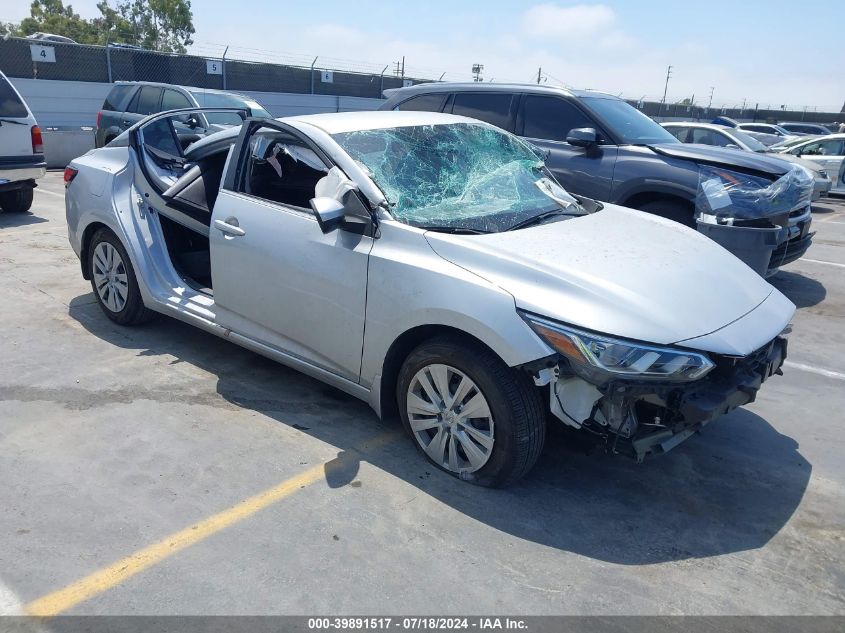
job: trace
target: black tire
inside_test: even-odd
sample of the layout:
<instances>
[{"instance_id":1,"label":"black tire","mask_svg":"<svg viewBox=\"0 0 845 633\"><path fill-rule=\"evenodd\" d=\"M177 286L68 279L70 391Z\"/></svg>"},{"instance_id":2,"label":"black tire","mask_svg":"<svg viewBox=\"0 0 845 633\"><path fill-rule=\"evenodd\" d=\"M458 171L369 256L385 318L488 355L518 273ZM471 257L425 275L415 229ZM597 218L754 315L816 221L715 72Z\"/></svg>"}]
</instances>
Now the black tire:
<instances>
[{"instance_id":1,"label":"black tire","mask_svg":"<svg viewBox=\"0 0 845 633\"><path fill-rule=\"evenodd\" d=\"M535 464L541 453L545 439L546 419L539 390L527 374L510 368L492 351L477 343L470 344L449 336L436 338L419 345L406 359L399 373L397 388L397 398L401 419L419 452L434 466L456 477L486 487L499 487L509 485L524 476ZM407 406L408 390L415 374L430 364L445 364L458 370L474 381L488 402L494 423L494 443L486 463L474 472L455 473L435 462L427 455L411 430Z\"/></svg>"},{"instance_id":2,"label":"black tire","mask_svg":"<svg viewBox=\"0 0 845 633\"><path fill-rule=\"evenodd\" d=\"M124 247L118 237L110 230L106 228L100 228L93 236L88 248L88 270L90 274L92 290L101 308L108 318L121 325L132 326L147 322L157 317L156 313L148 309L144 306L131 261ZM125 304L119 311L115 311L105 303L97 288L94 272L94 259L97 246L104 242L109 244L117 251L121 258L127 281L127 295Z\"/></svg>"},{"instance_id":3,"label":"black tire","mask_svg":"<svg viewBox=\"0 0 845 633\"><path fill-rule=\"evenodd\" d=\"M33 188L29 187L0 193L0 207L7 212L26 212L31 208L33 201Z\"/></svg>"},{"instance_id":4,"label":"black tire","mask_svg":"<svg viewBox=\"0 0 845 633\"><path fill-rule=\"evenodd\" d=\"M636 207L639 210L675 221L687 226L695 228L696 224L694 218L694 208L692 203L670 199L659 199L641 204Z\"/></svg>"}]
</instances>

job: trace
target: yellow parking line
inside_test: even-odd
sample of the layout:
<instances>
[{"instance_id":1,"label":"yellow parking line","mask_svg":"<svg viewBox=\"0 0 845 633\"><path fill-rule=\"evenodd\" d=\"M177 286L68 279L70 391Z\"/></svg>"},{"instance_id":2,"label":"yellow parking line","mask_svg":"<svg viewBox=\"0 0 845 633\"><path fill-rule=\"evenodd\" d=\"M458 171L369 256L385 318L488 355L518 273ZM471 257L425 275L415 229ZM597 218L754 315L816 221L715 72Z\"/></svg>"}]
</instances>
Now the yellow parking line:
<instances>
[{"instance_id":1,"label":"yellow parking line","mask_svg":"<svg viewBox=\"0 0 845 633\"><path fill-rule=\"evenodd\" d=\"M169 536L58 590L41 597L25 605L24 610L28 615L52 617L116 586L129 578L220 531L255 514L261 510L324 478L325 463L321 463L275 486L257 494L229 508ZM366 442L366 448L371 449L395 439L399 434L387 433Z\"/></svg>"}]
</instances>

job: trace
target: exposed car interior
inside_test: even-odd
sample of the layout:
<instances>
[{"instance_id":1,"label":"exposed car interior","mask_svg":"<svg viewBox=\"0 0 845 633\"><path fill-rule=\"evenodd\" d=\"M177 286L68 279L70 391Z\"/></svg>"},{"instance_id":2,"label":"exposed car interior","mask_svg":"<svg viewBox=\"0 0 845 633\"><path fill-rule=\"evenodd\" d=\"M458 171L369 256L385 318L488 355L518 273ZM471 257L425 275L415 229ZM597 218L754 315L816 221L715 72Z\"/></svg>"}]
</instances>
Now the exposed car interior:
<instances>
[{"instance_id":1,"label":"exposed car interior","mask_svg":"<svg viewBox=\"0 0 845 633\"><path fill-rule=\"evenodd\" d=\"M224 137L218 143L195 145L187 143L170 118L162 118L145 127L143 133L145 172L152 185L158 189L168 206L159 210L160 223L171 261L183 280L196 290L212 294L212 281L209 239L212 214L222 181L226 160L236 140L233 136ZM316 153L295 137L275 129L261 128L250 138L248 159L239 189L244 193L311 213L309 202L314 196L317 183L326 176L328 169Z\"/></svg>"}]
</instances>

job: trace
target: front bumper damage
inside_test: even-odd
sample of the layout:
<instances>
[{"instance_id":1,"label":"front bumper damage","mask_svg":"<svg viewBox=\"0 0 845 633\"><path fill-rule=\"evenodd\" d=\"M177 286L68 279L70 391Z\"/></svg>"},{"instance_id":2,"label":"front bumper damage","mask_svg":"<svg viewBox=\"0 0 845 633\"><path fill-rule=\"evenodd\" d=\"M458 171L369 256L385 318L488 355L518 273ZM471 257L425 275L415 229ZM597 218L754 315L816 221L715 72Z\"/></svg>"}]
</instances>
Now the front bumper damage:
<instances>
[{"instance_id":1,"label":"front bumper damage","mask_svg":"<svg viewBox=\"0 0 845 633\"><path fill-rule=\"evenodd\" d=\"M717 366L700 380L687 383L671 383L642 380L614 379L600 385L591 384L568 369L568 363L562 356L546 360L546 367L534 372L537 385L548 385L550 410L555 416L568 425L593 433L612 453L628 454L641 462L648 454L666 453L713 420L743 405L753 402L763 382L773 375L782 373L781 368L786 357L787 339L779 336L748 356L740 357L710 355Z\"/></svg>"}]
</instances>

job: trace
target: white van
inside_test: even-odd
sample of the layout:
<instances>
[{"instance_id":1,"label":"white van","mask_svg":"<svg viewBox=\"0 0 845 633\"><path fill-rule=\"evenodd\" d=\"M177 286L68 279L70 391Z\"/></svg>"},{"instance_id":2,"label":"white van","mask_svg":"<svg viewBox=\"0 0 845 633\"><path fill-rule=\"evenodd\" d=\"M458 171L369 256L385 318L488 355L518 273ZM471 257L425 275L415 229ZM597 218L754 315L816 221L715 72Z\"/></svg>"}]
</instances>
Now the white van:
<instances>
[{"instance_id":1,"label":"white van","mask_svg":"<svg viewBox=\"0 0 845 633\"><path fill-rule=\"evenodd\" d=\"M25 212L31 207L36 179L43 177L47 173L41 132L33 115L26 103L4 74L0 70L0 209L9 212Z\"/></svg>"}]
</instances>

